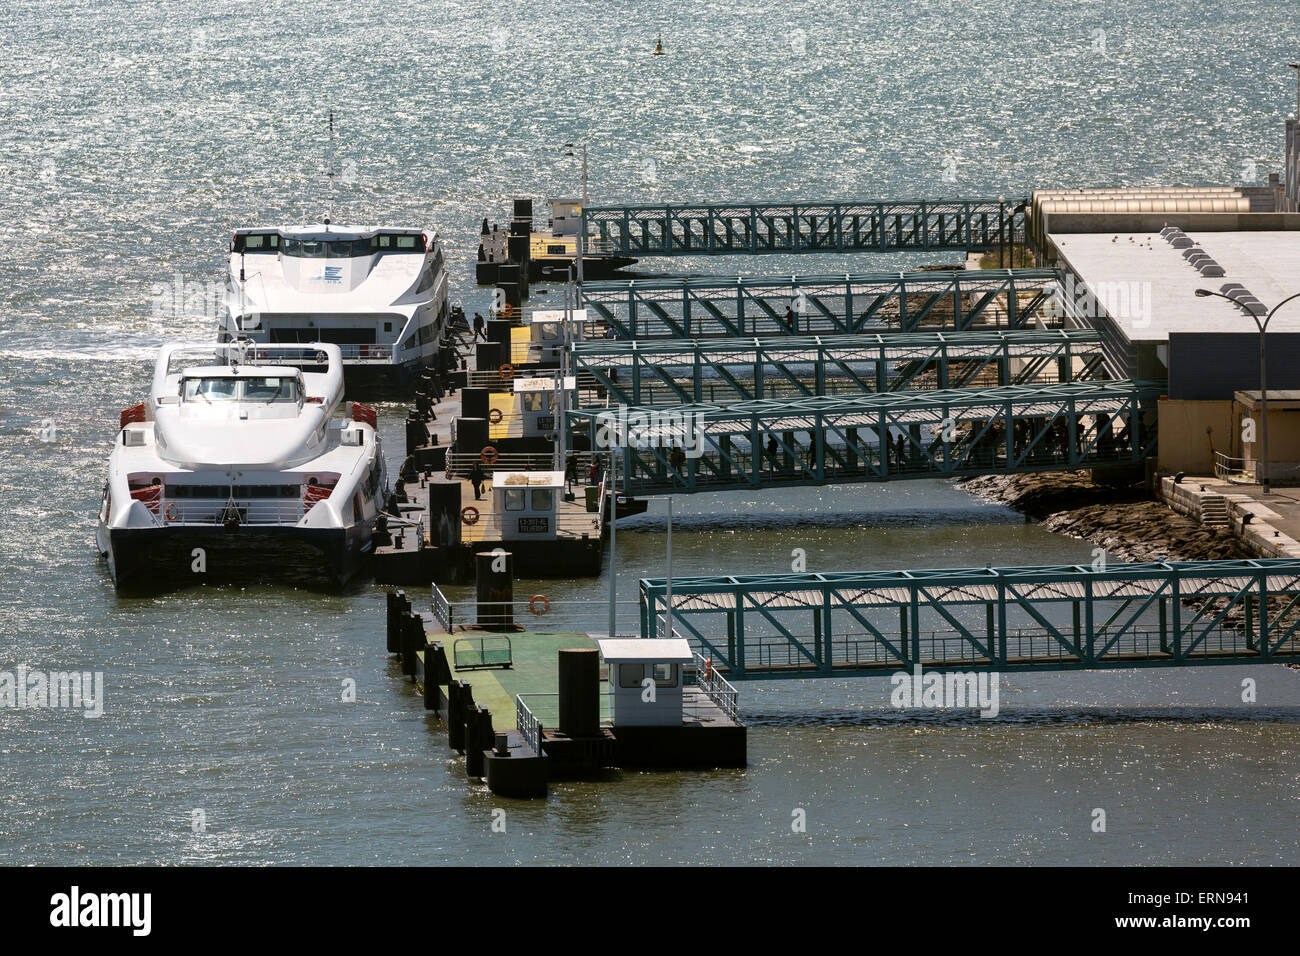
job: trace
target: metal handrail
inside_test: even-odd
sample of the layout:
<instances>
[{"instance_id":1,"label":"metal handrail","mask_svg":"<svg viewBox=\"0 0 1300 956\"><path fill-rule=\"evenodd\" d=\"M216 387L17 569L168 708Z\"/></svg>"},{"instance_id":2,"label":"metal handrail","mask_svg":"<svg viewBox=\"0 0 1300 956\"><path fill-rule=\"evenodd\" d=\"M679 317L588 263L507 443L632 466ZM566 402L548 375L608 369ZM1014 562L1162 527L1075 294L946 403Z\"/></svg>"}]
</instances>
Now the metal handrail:
<instances>
[{"instance_id":1,"label":"metal handrail","mask_svg":"<svg viewBox=\"0 0 1300 956\"><path fill-rule=\"evenodd\" d=\"M458 671L468 669L500 666L509 669L513 664L513 645L508 635L479 635L472 637L464 637L456 639L453 645L453 655L454 665ZM489 661L487 644L488 640L499 643L504 641L505 660ZM459 656L462 645L467 645L472 649L477 642L478 663L463 661Z\"/></svg>"},{"instance_id":2,"label":"metal handrail","mask_svg":"<svg viewBox=\"0 0 1300 956\"><path fill-rule=\"evenodd\" d=\"M539 757L543 753L541 743L543 732L543 725L525 701L525 696L533 697L550 695L516 695L516 726L522 738L533 750Z\"/></svg>"},{"instance_id":3,"label":"metal handrail","mask_svg":"<svg viewBox=\"0 0 1300 956\"><path fill-rule=\"evenodd\" d=\"M697 650L694 654L696 665L696 684L707 697L733 721L738 721L738 690L713 668L711 660L704 658Z\"/></svg>"},{"instance_id":4,"label":"metal handrail","mask_svg":"<svg viewBox=\"0 0 1300 956\"><path fill-rule=\"evenodd\" d=\"M1216 477L1229 481L1248 481L1253 483L1257 474L1257 460L1252 458L1238 457L1231 457L1216 451L1215 456L1214 472Z\"/></svg>"},{"instance_id":5,"label":"metal handrail","mask_svg":"<svg viewBox=\"0 0 1300 956\"><path fill-rule=\"evenodd\" d=\"M451 634L453 630L454 613L452 604L441 591L436 582L432 587L432 609L435 619L447 634Z\"/></svg>"},{"instance_id":6,"label":"metal handrail","mask_svg":"<svg viewBox=\"0 0 1300 956\"><path fill-rule=\"evenodd\" d=\"M233 518L238 524L258 526L297 524L305 514L303 502L300 498L284 499L248 499L236 500L224 497L211 499L179 498L162 499L157 513L162 523L169 526L200 525L221 525Z\"/></svg>"}]
</instances>

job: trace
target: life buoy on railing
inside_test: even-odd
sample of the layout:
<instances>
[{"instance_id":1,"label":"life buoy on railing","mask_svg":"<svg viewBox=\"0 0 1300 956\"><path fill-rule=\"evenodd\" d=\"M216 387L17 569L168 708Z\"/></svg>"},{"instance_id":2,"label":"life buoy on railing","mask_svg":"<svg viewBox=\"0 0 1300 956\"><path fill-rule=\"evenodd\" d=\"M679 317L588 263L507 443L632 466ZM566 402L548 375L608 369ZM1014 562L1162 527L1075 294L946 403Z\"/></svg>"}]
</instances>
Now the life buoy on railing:
<instances>
[{"instance_id":1,"label":"life buoy on railing","mask_svg":"<svg viewBox=\"0 0 1300 956\"><path fill-rule=\"evenodd\" d=\"M513 366L507 363L500 366L498 372L499 376L502 381L509 381L513 379L515 372Z\"/></svg>"},{"instance_id":2,"label":"life buoy on railing","mask_svg":"<svg viewBox=\"0 0 1300 956\"><path fill-rule=\"evenodd\" d=\"M540 594L536 594L529 600L529 608L532 614L539 616L549 613L550 607L549 599L544 595Z\"/></svg>"},{"instance_id":3,"label":"life buoy on railing","mask_svg":"<svg viewBox=\"0 0 1300 956\"><path fill-rule=\"evenodd\" d=\"M175 501L168 504L165 512L165 516L168 521L173 522L178 519L178 513Z\"/></svg>"},{"instance_id":4,"label":"life buoy on railing","mask_svg":"<svg viewBox=\"0 0 1300 956\"><path fill-rule=\"evenodd\" d=\"M713 676L711 657L705 660L705 681L711 681Z\"/></svg>"},{"instance_id":5,"label":"life buoy on railing","mask_svg":"<svg viewBox=\"0 0 1300 956\"><path fill-rule=\"evenodd\" d=\"M490 465L495 463L500 455L494 446L488 445L483 448L480 453L480 458L482 462Z\"/></svg>"},{"instance_id":6,"label":"life buoy on railing","mask_svg":"<svg viewBox=\"0 0 1300 956\"><path fill-rule=\"evenodd\" d=\"M500 423L503 419L503 412L498 408L493 408L489 411L488 418L489 423L494 425Z\"/></svg>"},{"instance_id":7,"label":"life buoy on railing","mask_svg":"<svg viewBox=\"0 0 1300 956\"><path fill-rule=\"evenodd\" d=\"M479 519L480 514L477 508L473 506L467 506L462 509L461 515L463 523L467 525L474 525Z\"/></svg>"}]
</instances>

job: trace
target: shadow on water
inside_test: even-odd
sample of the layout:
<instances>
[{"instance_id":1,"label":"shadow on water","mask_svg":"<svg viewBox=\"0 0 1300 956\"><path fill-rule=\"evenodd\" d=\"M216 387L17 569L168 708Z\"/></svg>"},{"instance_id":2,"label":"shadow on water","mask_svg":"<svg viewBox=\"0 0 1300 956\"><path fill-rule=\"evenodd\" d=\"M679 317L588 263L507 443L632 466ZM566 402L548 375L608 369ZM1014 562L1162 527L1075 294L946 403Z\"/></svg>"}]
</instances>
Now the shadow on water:
<instances>
[{"instance_id":1,"label":"shadow on water","mask_svg":"<svg viewBox=\"0 0 1300 956\"><path fill-rule=\"evenodd\" d=\"M753 713L741 710L741 719L749 727L779 728L934 727L938 728L1001 725L1059 727L1119 726L1139 724L1194 725L1235 723L1263 723L1300 725L1300 707L1249 708L1245 707L1170 707L1166 708L1075 708L1066 709L1003 708L996 717L984 718L974 710L838 711L794 713Z\"/></svg>"},{"instance_id":2,"label":"shadow on water","mask_svg":"<svg viewBox=\"0 0 1300 956\"><path fill-rule=\"evenodd\" d=\"M1024 516L1007 509L983 508L856 512L834 511L801 511L759 514L677 514L673 520L673 532L754 531L817 527L840 528L920 528L949 527L991 524L1024 524ZM666 532L666 515L644 514L640 516L618 520L617 531Z\"/></svg>"}]
</instances>

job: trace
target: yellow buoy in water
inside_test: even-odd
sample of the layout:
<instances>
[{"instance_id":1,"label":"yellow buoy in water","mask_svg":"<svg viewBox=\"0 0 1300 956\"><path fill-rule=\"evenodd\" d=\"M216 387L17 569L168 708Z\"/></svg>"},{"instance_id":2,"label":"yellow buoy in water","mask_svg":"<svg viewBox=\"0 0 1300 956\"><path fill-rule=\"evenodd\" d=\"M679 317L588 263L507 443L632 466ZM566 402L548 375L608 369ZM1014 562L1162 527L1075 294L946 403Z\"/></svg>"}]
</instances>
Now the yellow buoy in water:
<instances>
[{"instance_id":1,"label":"yellow buoy in water","mask_svg":"<svg viewBox=\"0 0 1300 956\"><path fill-rule=\"evenodd\" d=\"M656 47L654 51L653 50L653 55L664 55L664 52L662 44L662 35L660 34L657 40Z\"/></svg>"}]
</instances>

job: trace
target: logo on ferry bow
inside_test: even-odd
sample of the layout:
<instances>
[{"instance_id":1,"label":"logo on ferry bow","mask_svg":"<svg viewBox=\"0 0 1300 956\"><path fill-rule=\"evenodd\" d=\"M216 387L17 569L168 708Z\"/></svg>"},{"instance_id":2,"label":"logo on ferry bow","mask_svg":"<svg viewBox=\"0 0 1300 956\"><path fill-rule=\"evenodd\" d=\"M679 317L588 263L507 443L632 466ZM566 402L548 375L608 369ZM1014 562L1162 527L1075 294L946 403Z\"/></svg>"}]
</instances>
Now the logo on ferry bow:
<instances>
[{"instance_id":1,"label":"logo on ferry bow","mask_svg":"<svg viewBox=\"0 0 1300 956\"><path fill-rule=\"evenodd\" d=\"M310 277L310 281L322 282L334 284L342 282L342 266L323 266L318 273Z\"/></svg>"}]
</instances>

